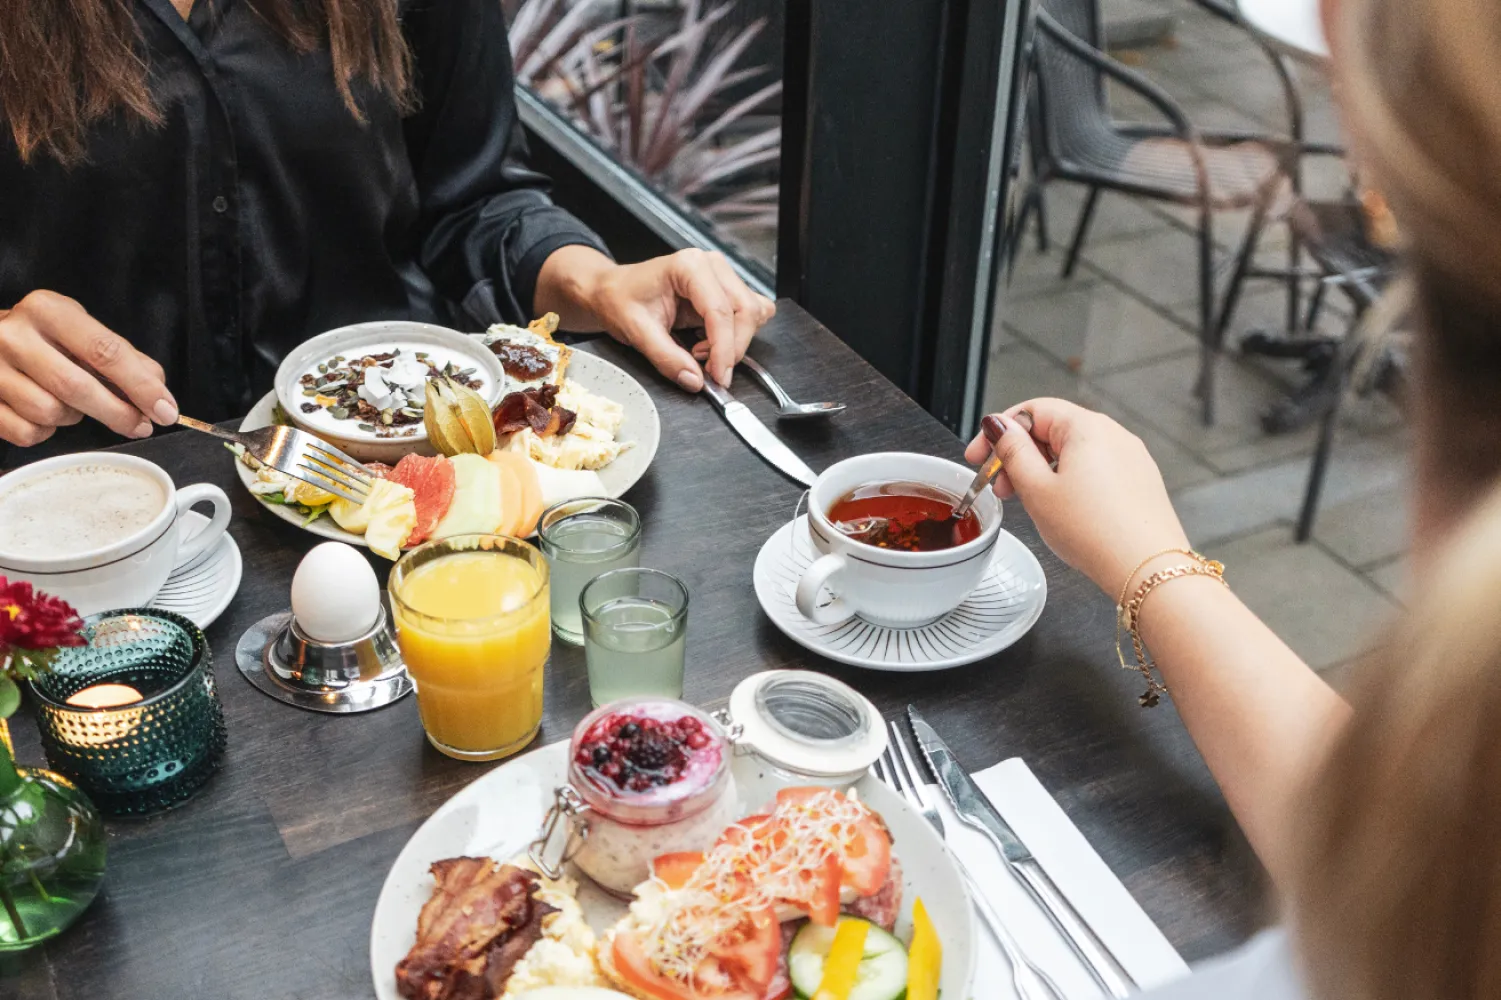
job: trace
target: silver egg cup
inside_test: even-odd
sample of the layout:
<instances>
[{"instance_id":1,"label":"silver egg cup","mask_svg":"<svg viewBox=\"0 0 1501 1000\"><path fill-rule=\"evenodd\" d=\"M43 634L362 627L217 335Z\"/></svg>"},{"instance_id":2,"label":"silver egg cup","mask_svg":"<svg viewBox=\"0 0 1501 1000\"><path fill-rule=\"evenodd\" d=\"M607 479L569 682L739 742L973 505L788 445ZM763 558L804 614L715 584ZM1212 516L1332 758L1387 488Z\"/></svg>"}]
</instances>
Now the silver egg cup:
<instances>
[{"instance_id":1,"label":"silver egg cup","mask_svg":"<svg viewBox=\"0 0 1501 1000\"><path fill-rule=\"evenodd\" d=\"M376 622L366 634L344 643L324 643L305 635L289 611L269 616L247 630L237 643L235 658L240 671L252 685L273 698L302 709L335 714L349 714L372 711L394 703L414 690L396 642L388 611L382 601Z\"/></svg>"}]
</instances>

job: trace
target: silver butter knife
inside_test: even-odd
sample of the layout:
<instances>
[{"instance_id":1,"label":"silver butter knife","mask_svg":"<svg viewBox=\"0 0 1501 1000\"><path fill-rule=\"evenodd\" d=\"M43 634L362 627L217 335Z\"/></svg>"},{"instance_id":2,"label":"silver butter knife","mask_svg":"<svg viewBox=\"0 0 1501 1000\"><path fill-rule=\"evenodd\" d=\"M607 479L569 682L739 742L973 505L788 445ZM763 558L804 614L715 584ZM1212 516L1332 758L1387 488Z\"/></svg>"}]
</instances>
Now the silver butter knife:
<instances>
[{"instance_id":1,"label":"silver butter knife","mask_svg":"<svg viewBox=\"0 0 1501 1000\"><path fill-rule=\"evenodd\" d=\"M956 759L949 747L913 706L906 709L914 737L939 786L943 788L961 821L987 836L1013 872L1100 987L1111 997L1124 998L1136 990L1135 982L1103 942L1072 906L1030 851Z\"/></svg>"},{"instance_id":2,"label":"silver butter knife","mask_svg":"<svg viewBox=\"0 0 1501 1000\"><path fill-rule=\"evenodd\" d=\"M714 403L732 429L763 459L793 480L811 488L817 475L793 451L727 390L717 384L706 372L704 379L704 392Z\"/></svg>"}]
</instances>

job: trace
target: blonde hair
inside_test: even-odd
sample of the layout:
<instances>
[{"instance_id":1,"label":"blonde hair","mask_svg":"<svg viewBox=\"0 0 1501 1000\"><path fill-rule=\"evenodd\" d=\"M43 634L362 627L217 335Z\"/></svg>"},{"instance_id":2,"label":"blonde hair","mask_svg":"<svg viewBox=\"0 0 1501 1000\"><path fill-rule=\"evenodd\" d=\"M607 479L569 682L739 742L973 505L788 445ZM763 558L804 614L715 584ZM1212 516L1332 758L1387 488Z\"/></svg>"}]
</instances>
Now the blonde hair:
<instances>
[{"instance_id":1,"label":"blonde hair","mask_svg":"<svg viewBox=\"0 0 1501 1000\"><path fill-rule=\"evenodd\" d=\"M1501 996L1501 489L1493 490L1432 565L1431 585L1358 676L1350 693L1355 715L1312 784L1299 814L1298 849L1289 886L1293 920L1313 996L1330 1000L1456 1000Z\"/></svg>"},{"instance_id":2,"label":"blonde hair","mask_svg":"<svg viewBox=\"0 0 1501 1000\"><path fill-rule=\"evenodd\" d=\"M1336 0L1336 83L1357 158L1389 201L1403 235L1425 320L1419 338L1418 406L1423 437L1470 514L1427 564L1410 611L1359 672L1349 693L1355 713L1302 799L1289 892L1292 921L1311 993L1322 1000L1457 1000L1501 996L1501 485L1501 188L1501 5L1483 0ZM1436 491L1436 473L1417 488Z\"/></svg>"}]
</instances>

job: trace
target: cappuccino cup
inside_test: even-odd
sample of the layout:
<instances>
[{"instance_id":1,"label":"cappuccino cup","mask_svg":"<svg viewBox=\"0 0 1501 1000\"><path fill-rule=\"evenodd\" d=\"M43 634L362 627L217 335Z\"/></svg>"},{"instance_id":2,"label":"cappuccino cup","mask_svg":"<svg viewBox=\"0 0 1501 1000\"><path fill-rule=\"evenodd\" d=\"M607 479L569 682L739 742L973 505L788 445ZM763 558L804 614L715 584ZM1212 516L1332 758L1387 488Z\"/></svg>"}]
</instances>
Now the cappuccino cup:
<instances>
[{"instance_id":1,"label":"cappuccino cup","mask_svg":"<svg viewBox=\"0 0 1501 1000\"><path fill-rule=\"evenodd\" d=\"M976 471L948 460L915 453L875 453L845 460L829 467L815 481L808 494L807 528L817 557L802 573L794 599L801 615L819 625L835 625L857 616L875 625L892 628L917 628L937 620L957 608L983 580L998 538L1002 512L999 500L987 489L971 508L979 520L979 535L963 543L927 552L881 547L857 539L836 528L827 515L832 506L852 491L872 483L907 482L935 487L957 499L965 494ZM834 595L832 600L820 600L826 586Z\"/></svg>"},{"instance_id":2,"label":"cappuccino cup","mask_svg":"<svg viewBox=\"0 0 1501 1000\"><path fill-rule=\"evenodd\" d=\"M176 567L198 556L219 540L231 519L230 501L221 489L208 483L178 488L161 467L135 456L102 452L60 456L36 462L0 477L0 576L30 582L40 590L66 601L84 616L106 610L147 606ZM210 523L185 538L181 515L202 502L213 506Z\"/></svg>"}]
</instances>

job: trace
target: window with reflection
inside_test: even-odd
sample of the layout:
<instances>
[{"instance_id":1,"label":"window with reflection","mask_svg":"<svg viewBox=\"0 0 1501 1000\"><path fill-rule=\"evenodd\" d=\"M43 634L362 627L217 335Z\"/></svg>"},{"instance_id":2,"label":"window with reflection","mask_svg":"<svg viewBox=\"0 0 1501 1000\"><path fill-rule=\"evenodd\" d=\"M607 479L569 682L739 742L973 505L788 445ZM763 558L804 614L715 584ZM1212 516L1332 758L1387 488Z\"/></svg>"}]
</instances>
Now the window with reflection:
<instances>
[{"instance_id":1,"label":"window with reflection","mask_svg":"<svg viewBox=\"0 0 1501 1000\"><path fill-rule=\"evenodd\" d=\"M503 0L510 25L510 40L518 81L568 118L575 128L721 241L774 272L780 149L782 0Z\"/></svg>"}]
</instances>

